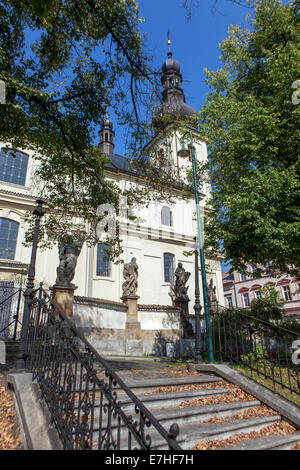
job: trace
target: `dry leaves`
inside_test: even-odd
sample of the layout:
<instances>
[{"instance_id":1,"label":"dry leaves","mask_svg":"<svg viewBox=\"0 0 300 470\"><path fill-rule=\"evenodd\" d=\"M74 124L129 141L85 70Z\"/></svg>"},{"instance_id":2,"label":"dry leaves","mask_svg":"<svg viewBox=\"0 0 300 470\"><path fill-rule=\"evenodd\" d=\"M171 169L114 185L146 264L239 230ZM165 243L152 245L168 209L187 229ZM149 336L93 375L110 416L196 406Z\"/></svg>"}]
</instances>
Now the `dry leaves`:
<instances>
[{"instance_id":1,"label":"dry leaves","mask_svg":"<svg viewBox=\"0 0 300 470\"><path fill-rule=\"evenodd\" d=\"M3 377L0 373L0 450L22 450L22 445L19 436L19 430L17 424L16 413L12 396L12 394L2 386L2 379Z\"/></svg>"},{"instance_id":2,"label":"dry leaves","mask_svg":"<svg viewBox=\"0 0 300 470\"><path fill-rule=\"evenodd\" d=\"M186 368L182 369L175 369L170 368L166 369L162 369L161 372L166 373L171 373L172 375L181 376L198 376L203 375L198 372L189 372Z\"/></svg>"},{"instance_id":3,"label":"dry leaves","mask_svg":"<svg viewBox=\"0 0 300 470\"><path fill-rule=\"evenodd\" d=\"M199 390L206 389L225 388L229 389L231 388L235 388L235 386L234 385L223 381L218 381L220 382L215 382L208 384L201 385L197 384L190 384L175 386L159 387L151 391L147 392L147 394L162 393L174 392L183 391Z\"/></svg>"},{"instance_id":4,"label":"dry leaves","mask_svg":"<svg viewBox=\"0 0 300 470\"><path fill-rule=\"evenodd\" d=\"M218 448L223 448L229 445L233 445L237 444L242 441L252 439L263 437L272 436L284 436L295 433L296 429L288 423L284 421L279 422L271 425L258 431L253 431L248 433L244 433L236 434L232 436L225 440L215 440L211 441L205 440L198 442L192 450L214 450Z\"/></svg>"},{"instance_id":5,"label":"dry leaves","mask_svg":"<svg viewBox=\"0 0 300 470\"><path fill-rule=\"evenodd\" d=\"M248 419L260 417L275 416L279 414L272 409L267 407L266 405L259 405L242 411L233 416L227 417L214 417L207 420L200 420L199 423L222 423L237 420Z\"/></svg>"},{"instance_id":6,"label":"dry leaves","mask_svg":"<svg viewBox=\"0 0 300 470\"><path fill-rule=\"evenodd\" d=\"M256 400L252 396L248 394L239 388L235 390L230 390L222 395L218 395L210 397L196 398L196 399L183 402L178 406L181 408L197 406L213 404L220 404L225 403L240 402Z\"/></svg>"}]
</instances>

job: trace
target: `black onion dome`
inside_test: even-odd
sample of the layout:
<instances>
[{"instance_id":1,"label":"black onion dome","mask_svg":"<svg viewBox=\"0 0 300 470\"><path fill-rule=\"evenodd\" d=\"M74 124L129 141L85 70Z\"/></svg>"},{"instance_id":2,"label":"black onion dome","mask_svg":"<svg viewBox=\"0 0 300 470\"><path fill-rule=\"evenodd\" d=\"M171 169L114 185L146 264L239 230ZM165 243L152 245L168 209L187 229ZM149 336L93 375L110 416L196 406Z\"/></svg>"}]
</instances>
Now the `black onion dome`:
<instances>
[{"instance_id":1,"label":"black onion dome","mask_svg":"<svg viewBox=\"0 0 300 470\"><path fill-rule=\"evenodd\" d=\"M111 129L113 128L113 122L110 118L108 112L106 111L104 118L102 122L102 127L108 128L107 127Z\"/></svg>"},{"instance_id":2,"label":"black onion dome","mask_svg":"<svg viewBox=\"0 0 300 470\"><path fill-rule=\"evenodd\" d=\"M169 49L167 58L161 68L162 72L161 81L163 87L162 100L162 104L157 113L153 116L152 123L159 128L164 126L161 116L162 115L168 116L175 119L183 119L192 116L197 110L185 102L185 96L182 87L182 76L180 72L180 63L172 57L172 53L170 47L171 42L168 40Z\"/></svg>"},{"instance_id":3,"label":"black onion dome","mask_svg":"<svg viewBox=\"0 0 300 470\"><path fill-rule=\"evenodd\" d=\"M174 71L178 73L180 73L180 66L179 62L172 57L172 53L170 52L168 53L168 57L166 60L163 64L161 68L163 73L167 73L169 71Z\"/></svg>"}]
</instances>

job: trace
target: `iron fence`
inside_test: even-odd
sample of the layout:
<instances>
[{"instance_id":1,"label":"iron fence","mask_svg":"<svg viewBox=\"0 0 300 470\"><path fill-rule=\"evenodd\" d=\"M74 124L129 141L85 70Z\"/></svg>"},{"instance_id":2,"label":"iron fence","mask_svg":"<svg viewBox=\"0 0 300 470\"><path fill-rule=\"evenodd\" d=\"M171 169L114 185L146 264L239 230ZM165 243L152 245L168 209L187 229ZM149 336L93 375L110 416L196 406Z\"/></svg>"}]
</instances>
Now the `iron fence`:
<instances>
[{"instance_id":1,"label":"iron fence","mask_svg":"<svg viewBox=\"0 0 300 470\"><path fill-rule=\"evenodd\" d=\"M11 284L10 282L5 285L2 283L0 287L0 338L18 340L20 337L22 325L22 315L24 303L23 288L15 286L13 282Z\"/></svg>"},{"instance_id":2,"label":"iron fence","mask_svg":"<svg viewBox=\"0 0 300 470\"><path fill-rule=\"evenodd\" d=\"M173 424L168 433L143 404L112 369L104 358L98 354L95 350L77 330L72 320L66 317L62 311L41 287L31 303L29 326L25 358L27 367L33 371L33 378L37 380L65 450L110 450L151 449L157 445L174 450L181 450L176 438L179 432L178 424Z\"/></svg>"},{"instance_id":3,"label":"iron fence","mask_svg":"<svg viewBox=\"0 0 300 470\"><path fill-rule=\"evenodd\" d=\"M211 335L213 344L214 360L221 363L225 362L242 367L249 372L253 379L257 379L261 376L268 380L275 392L277 387L288 390L291 394L300 395L300 367L292 361L293 353L292 345L300 337L297 333L281 327L273 323L260 320L240 311L224 309L214 312L210 312ZM208 333L205 327L204 316L201 316L201 342L202 356L207 355L207 337Z\"/></svg>"}]
</instances>

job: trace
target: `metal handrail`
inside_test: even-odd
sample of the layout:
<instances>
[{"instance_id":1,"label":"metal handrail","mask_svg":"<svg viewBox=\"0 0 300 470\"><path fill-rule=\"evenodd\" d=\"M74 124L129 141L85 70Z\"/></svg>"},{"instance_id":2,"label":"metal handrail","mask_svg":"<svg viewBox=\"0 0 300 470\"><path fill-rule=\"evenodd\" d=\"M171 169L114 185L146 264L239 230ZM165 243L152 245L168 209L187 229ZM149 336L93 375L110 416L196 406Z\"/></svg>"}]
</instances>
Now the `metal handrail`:
<instances>
[{"instance_id":1,"label":"metal handrail","mask_svg":"<svg viewBox=\"0 0 300 470\"><path fill-rule=\"evenodd\" d=\"M287 389L291 394L300 395L300 366L293 362L292 357L293 351L292 346L295 340L299 339L299 333L290 330L279 326L275 324L255 317L246 313L232 309L225 308L220 311L218 308L215 310L211 309L210 316L212 324L213 346L216 361L230 363L241 366L251 373L251 377L255 380L257 376L262 376L271 381L274 392L277 386L281 389ZM203 338L202 345L205 345L205 336L207 333L204 328L202 331ZM204 324L204 317L202 314L201 318Z\"/></svg>"},{"instance_id":2,"label":"metal handrail","mask_svg":"<svg viewBox=\"0 0 300 470\"><path fill-rule=\"evenodd\" d=\"M8 323L0 330L0 334L7 330L11 327L11 325L15 324L13 336L13 339L16 340L17 332L17 324L21 325L22 327L22 322L20 322L19 318L21 302L21 296L23 292L24 292L22 288L17 288L17 290L4 299L5 300L0 301L0 313L1 315L1 310L4 305L13 298L18 295L18 298L16 310L16 314L12 316L13 320L10 321L8 318ZM9 317L11 313L11 305L9 302Z\"/></svg>"},{"instance_id":3,"label":"metal handrail","mask_svg":"<svg viewBox=\"0 0 300 470\"><path fill-rule=\"evenodd\" d=\"M127 386L109 364L94 348L77 329L73 322L66 316L62 310L44 290L40 288L39 297L34 299L31 308L31 332L28 342L26 366L33 370L34 375L40 384L42 391L51 412L53 420L56 424L59 432L64 441L65 448L72 448L79 445L78 442L68 440L65 431L61 425L62 417L57 414L57 405L52 403L55 395L57 401L57 385L61 386L57 376L57 368L63 368L58 362L49 373L51 362L55 357L53 350L46 359L42 352L46 350L47 336L51 328L48 323L49 317L44 324L41 319L45 310L47 315L51 317L52 324L56 329L54 335L49 344L56 341L56 334L73 334L67 349L80 362L80 367L84 368L89 380L93 385L93 390L97 389L104 394L108 403L103 406L104 412L113 413L114 417L118 417L118 426L121 427L121 420L127 428L130 435L129 448L131 444L131 433L142 449L151 449L151 438L145 434L145 429L152 425L171 450L180 450L181 448L176 440L179 430L177 424L173 424L168 433L147 408ZM135 409L135 413L139 415L139 422L135 422L131 416L127 416L122 407L122 403L117 401L117 392L111 388L117 385L129 397ZM107 385L96 375L97 371L94 367L95 361L101 364L109 381ZM63 400L65 395L70 398L62 408L70 406L70 414L74 413L74 395L71 401L70 392L62 391L59 400ZM113 443L113 438L107 440L107 448L118 448L118 444ZM57 381L54 392L50 377L53 373ZM80 351L77 345L79 339L85 352ZM72 377L73 383L68 386L75 388L76 377ZM81 437L81 445L85 448L86 439ZM111 433L114 426L107 427L107 433ZM89 390L85 390L82 394L90 394ZM64 376L63 385L68 380ZM89 402L89 396L84 397ZM90 436L90 430L85 434ZM70 374L70 368L66 372ZM48 333L44 332L45 327Z\"/></svg>"}]
</instances>

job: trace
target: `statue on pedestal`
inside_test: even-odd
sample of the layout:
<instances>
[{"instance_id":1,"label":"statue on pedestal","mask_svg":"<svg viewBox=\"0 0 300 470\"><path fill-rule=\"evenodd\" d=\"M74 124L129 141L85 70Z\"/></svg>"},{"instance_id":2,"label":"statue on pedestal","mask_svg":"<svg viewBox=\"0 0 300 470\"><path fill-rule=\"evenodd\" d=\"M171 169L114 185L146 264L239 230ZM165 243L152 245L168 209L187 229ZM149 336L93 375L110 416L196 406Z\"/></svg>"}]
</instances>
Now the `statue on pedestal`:
<instances>
[{"instance_id":1,"label":"statue on pedestal","mask_svg":"<svg viewBox=\"0 0 300 470\"><path fill-rule=\"evenodd\" d=\"M58 246L60 264L57 268L56 286L70 286L75 274L75 270L79 254L80 254L83 243L78 241L73 241L69 243L59 243Z\"/></svg>"},{"instance_id":2,"label":"statue on pedestal","mask_svg":"<svg viewBox=\"0 0 300 470\"><path fill-rule=\"evenodd\" d=\"M171 296L173 303L176 301L184 301L188 302L190 300L187 294L188 286L186 286L186 284L191 274L191 273L185 271L185 270L182 265L182 263L178 263L178 266L175 271L175 283L171 283L169 295Z\"/></svg>"},{"instance_id":3,"label":"statue on pedestal","mask_svg":"<svg viewBox=\"0 0 300 470\"><path fill-rule=\"evenodd\" d=\"M123 292L123 298L134 297L138 296L137 295L138 279L138 266L136 262L136 258L131 258L131 262L124 264L123 275L125 281L122 286Z\"/></svg>"},{"instance_id":4,"label":"statue on pedestal","mask_svg":"<svg viewBox=\"0 0 300 470\"><path fill-rule=\"evenodd\" d=\"M210 282L208 288L208 301L209 309L212 311L216 309L217 307L217 302L218 304L216 293L216 286L213 286L213 279L210 279Z\"/></svg>"}]
</instances>

